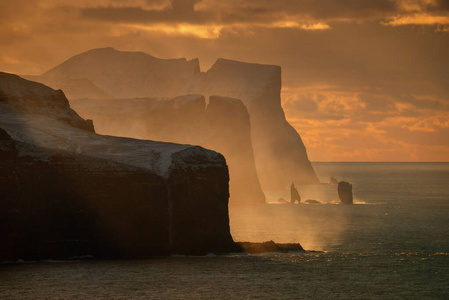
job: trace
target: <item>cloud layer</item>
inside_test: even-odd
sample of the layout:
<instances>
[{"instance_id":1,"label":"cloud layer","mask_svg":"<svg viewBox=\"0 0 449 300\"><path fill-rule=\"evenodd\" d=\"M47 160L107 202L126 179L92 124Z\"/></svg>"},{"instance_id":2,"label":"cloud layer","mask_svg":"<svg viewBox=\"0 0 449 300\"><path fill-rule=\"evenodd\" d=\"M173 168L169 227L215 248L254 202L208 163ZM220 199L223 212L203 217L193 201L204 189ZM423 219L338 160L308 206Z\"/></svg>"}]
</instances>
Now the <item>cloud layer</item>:
<instances>
[{"instance_id":1,"label":"cloud layer","mask_svg":"<svg viewBox=\"0 0 449 300\"><path fill-rule=\"evenodd\" d=\"M161 58L186 57L190 59L199 57L203 69L208 69L218 57L245 61L281 65L283 72L283 104L287 117L303 137L311 159L316 161L349 160L396 160L449 161L449 67L449 2L444 0L278 0L170 0L76 0L0 0L0 70L21 74L39 74L74 55L92 48L112 46L120 50L143 51Z\"/></svg>"}]
</instances>

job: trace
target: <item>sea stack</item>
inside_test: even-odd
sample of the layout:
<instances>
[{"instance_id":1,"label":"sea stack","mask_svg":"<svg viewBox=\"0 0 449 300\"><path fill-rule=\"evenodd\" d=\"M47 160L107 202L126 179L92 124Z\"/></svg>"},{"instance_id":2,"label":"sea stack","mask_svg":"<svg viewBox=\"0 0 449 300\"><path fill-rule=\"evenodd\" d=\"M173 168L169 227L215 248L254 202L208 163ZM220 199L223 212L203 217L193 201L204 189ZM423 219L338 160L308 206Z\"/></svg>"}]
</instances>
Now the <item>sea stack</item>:
<instances>
[{"instance_id":1,"label":"sea stack","mask_svg":"<svg viewBox=\"0 0 449 300\"><path fill-rule=\"evenodd\" d=\"M338 180L336 178L332 177L331 177L329 181L329 184L332 185L337 185L338 184Z\"/></svg>"},{"instance_id":2,"label":"sea stack","mask_svg":"<svg viewBox=\"0 0 449 300\"><path fill-rule=\"evenodd\" d=\"M338 184L338 195L340 199L342 204L348 204L346 205L353 204L353 199L352 186L353 185L348 182L344 181L340 181Z\"/></svg>"}]
</instances>

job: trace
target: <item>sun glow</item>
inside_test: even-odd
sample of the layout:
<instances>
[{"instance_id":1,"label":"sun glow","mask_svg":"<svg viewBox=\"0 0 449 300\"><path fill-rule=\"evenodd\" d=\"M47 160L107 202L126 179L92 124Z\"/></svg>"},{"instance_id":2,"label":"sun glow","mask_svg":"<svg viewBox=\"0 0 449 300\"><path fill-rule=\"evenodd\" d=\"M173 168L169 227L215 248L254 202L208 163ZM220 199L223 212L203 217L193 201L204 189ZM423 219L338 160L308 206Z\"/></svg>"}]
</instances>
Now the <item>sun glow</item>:
<instances>
[{"instance_id":1,"label":"sun glow","mask_svg":"<svg viewBox=\"0 0 449 300\"><path fill-rule=\"evenodd\" d=\"M171 25L149 25L151 26L134 24L130 25L125 25L123 26L129 30L135 30L151 32L159 32L163 33L167 35L180 35L193 36L198 38L207 39L215 39L219 37L223 26L213 25L205 26L207 25L193 25L185 23L181 24Z\"/></svg>"},{"instance_id":2,"label":"sun glow","mask_svg":"<svg viewBox=\"0 0 449 300\"><path fill-rule=\"evenodd\" d=\"M445 25L449 24L449 16L436 16L424 13L419 13L411 15L399 15L390 17L388 21L381 22L381 24L386 25L394 26L409 25Z\"/></svg>"},{"instance_id":3,"label":"sun glow","mask_svg":"<svg viewBox=\"0 0 449 300\"><path fill-rule=\"evenodd\" d=\"M308 30L323 30L330 29L330 26L324 23L318 22L319 23L309 24L305 24L301 26L301 29Z\"/></svg>"}]
</instances>

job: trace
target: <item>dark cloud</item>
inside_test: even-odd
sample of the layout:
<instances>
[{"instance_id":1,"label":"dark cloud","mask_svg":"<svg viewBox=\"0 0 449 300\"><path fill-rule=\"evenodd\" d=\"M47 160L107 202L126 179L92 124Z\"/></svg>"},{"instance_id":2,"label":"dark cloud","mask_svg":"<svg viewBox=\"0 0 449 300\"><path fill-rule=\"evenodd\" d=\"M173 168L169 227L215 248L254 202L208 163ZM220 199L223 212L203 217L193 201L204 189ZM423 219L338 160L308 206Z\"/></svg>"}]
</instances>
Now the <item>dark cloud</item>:
<instances>
[{"instance_id":1,"label":"dark cloud","mask_svg":"<svg viewBox=\"0 0 449 300\"><path fill-rule=\"evenodd\" d=\"M179 23L202 24L210 22L214 20L212 15L202 12L198 12L194 10L194 5L200 1L196 0L171 0L171 6L163 10L150 10L139 7L115 7L111 6L107 7L85 8L80 9L83 17L107 21L116 22L139 23Z\"/></svg>"},{"instance_id":2,"label":"dark cloud","mask_svg":"<svg viewBox=\"0 0 449 300\"><path fill-rule=\"evenodd\" d=\"M386 14L394 12L397 8L396 3L390 0L373 0L369 1L351 0L325 0L323 1L305 0L303 1L290 1L292 2L296 2L295 11L300 12L305 12L315 18L322 19L328 19L349 18L360 19L368 17L376 17L383 16Z\"/></svg>"},{"instance_id":3,"label":"dark cloud","mask_svg":"<svg viewBox=\"0 0 449 300\"><path fill-rule=\"evenodd\" d=\"M390 14L397 13L397 4L391 0L372 0L368 1L352 0L304 0L300 1L294 0L282 0L278 1L264 0L231 1L225 2L216 0L212 1L190 0L171 0L171 6L164 10L151 10L133 6L125 7L119 7L109 6L82 8L81 12L84 17L105 21L118 22L166 23L187 22L194 24L207 24L212 23L219 24L252 23L260 24L295 20L301 22L348 20L364 21L368 19L381 19Z\"/></svg>"}]
</instances>

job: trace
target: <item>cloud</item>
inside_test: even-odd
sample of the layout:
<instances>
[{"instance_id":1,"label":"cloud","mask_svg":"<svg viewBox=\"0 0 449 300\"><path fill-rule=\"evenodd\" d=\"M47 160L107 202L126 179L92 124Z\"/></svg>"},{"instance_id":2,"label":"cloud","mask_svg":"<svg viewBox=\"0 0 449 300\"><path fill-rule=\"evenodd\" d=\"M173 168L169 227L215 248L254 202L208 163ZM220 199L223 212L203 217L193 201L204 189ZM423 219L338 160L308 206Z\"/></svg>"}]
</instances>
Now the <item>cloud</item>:
<instances>
[{"instance_id":1,"label":"cloud","mask_svg":"<svg viewBox=\"0 0 449 300\"><path fill-rule=\"evenodd\" d=\"M286 27L307 30L323 30L331 28L330 22L362 22L368 20L378 20L386 16L391 16L398 12L396 3L391 0L374 0L368 1L346 0L344 6L337 0L312 1L308 0L282 0L278 1L264 0L233 0L229 1L207 0L182 0L160 1L152 5L143 5L141 1L123 1L119 6L117 1L108 2L104 0L99 2L95 6L89 5L87 1L77 5L81 10L81 15L87 18L111 22L157 24L188 23L198 25L212 24L216 25L237 26L244 24L251 26L278 27Z\"/></svg>"},{"instance_id":2,"label":"cloud","mask_svg":"<svg viewBox=\"0 0 449 300\"><path fill-rule=\"evenodd\" d=\"M152 32L163 33L170 36L191 36L204 39L215 39L219 37L224 26L215 26L193 25L186 23L182 24L169 26L165 25L122 25L121 30L117 28L117 32L121 32L117 35L119 36L130 33L134 30L138 30Z\"/></svg>"},{"instance_id":3,"label":"cloud","mask_svg":"<svg viewBox=\"0 0 449 300\"><path fill-rule=\"evenodd\" d=\"M449 40L446 35L449 31L449 1L443 0L278 0L204 0L200 1L138 0L16 0L12 1L0 0L0 70L21 74L39 74L75 55L93 48L112 46L119 50L142 51L161 58L199 58L202 70L206 70L220 57L241 61L280 65L282 69L282 101L287 117L302 136L312 160L407 160L449 160L448 129L444 119L449 111ZM425 151L435 151L434 159Z\"/></svg>"},{"instance_id":4,"label":"cloud","mask_svg":"<svg viewBox=\"0 0 449 300\"><path fill-rule=\"evenodd\" d=\"M82 8L107 7L119 8L124 7L135 7L142 8L148 10L163 10L167 8L172 6L171 0L94 0L96 1L88 0L79 0L75 1L69 0L49 0L45 1L41 1L46 8L68 7L66 6ZM32 1L37 1L35 0L29 0Z\"/></svg>"},{"instance_id":5,"label":"cloud","mask_svg":"<svg viewBox=\"0 0 449 300\"><path fill-rule=\"evenodd\" d=\"M394 14L387 16L381 24L389 26L423 25L428 26L437 26L435 31L441 32L445 32L447 31L445 26L441 27L441 25L445 25L449 24L449 6L448 1L444 0L397 0L398 11Z\"/></svg>"},{"instance_id":6,"label":"cloud","mask_svg":"<svg viewBox=\"0 0 449 300\"><path fill-rule=\"evenodd\" d=\"M449 112L445 112L447 113L444 113L432 116L419 121L408 128L412 131L437 132L440 129L444 129L449 128Z\"/></svg>"},{"instance_id":7,"label":"cloud","mask_svg":"<svg viewBox=\"0 0 449 300\"><path fill-rule=\"evenodd\" d=\"M318 22L319 23L309 24L300 25L301 29L310 30L323 30L330 29L330 27L329 25L324 23Z\"/></svg>"},{"instance_id":8,"label":"cloud","mask_svg":"<svg viewBox=\"0 0 449 300\"><path fill-rule=\"evenodd\" d=\"M242 30L249 27L294 28L305 30L322 30L331 29L328 24L311 19L303 15L299 16L291 15L286 12L272 7L248 4L239 8L229 6L217 9L220 5L210 7L198 5L204 3L199 0L172 0L166 5L157 6L156 9L142 6L126 6L124 2L119 6L88 6L80 8L80 14L82 18L123 25L131 28L152 31L160 30L171 35L191 35L201 38L218 38L223 29Z\"/></svg>"},{"instance_id":9,"label":"cloud","mask_svg":"<svg viewBox=\"0 0 449 300\"><path fill-rule=\"evenodd\" d=\"M446 142L449 131L449 100L427 95L415 95L409 91L400 93L389 90L385 87L376 89L358 88L349 89L336 86L312 86L314 87L295 88L287 87L282 93L283 105L287 118L301 135L312 161L324 160L329 161L337 160L342 161L411 161L415 160L434 161L447 161L449 157L449 141ZM432 155L425 151L434 151Z\"/></svg>"},{"instance_id":10,"label":"cloud","mask_svg":"<svg viewBox=\"0 0 449 300\"><path fill-rule=\"evenodd\" d=\"M150 9L140 6L103 6L81 8L81 16L87 18L112 22L137 24L141 23L148 24L174 23L205 24L210 23L214 20L214 16L203 12L199 12L194 9L195 4L199 1L196 0L172 0L169 5L164 7L164 9Z\"/></svg>"},{"instance_id":11,"label":"cloud","mask_svg":"<svg viewBox=\"0 0 449 300\"><path fill-rule=\"evenodd\" d=\"M449 24L449 15L445 16L437 15L433 15L425 13L418 13L420 14L406 15L401 15L388 17L387 20L382 22L382 24L387 25L393 26L412 25L445 25Z\"/></svg>"}]
</instances>

